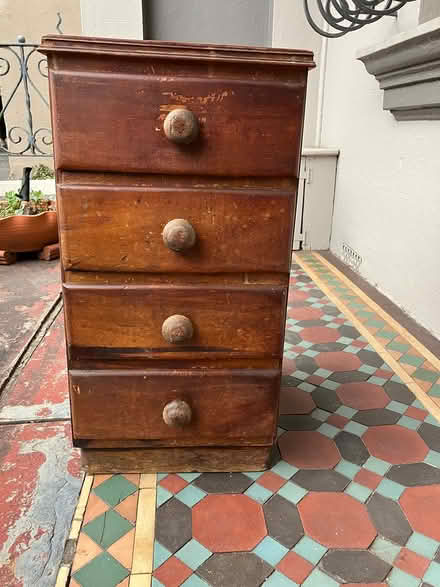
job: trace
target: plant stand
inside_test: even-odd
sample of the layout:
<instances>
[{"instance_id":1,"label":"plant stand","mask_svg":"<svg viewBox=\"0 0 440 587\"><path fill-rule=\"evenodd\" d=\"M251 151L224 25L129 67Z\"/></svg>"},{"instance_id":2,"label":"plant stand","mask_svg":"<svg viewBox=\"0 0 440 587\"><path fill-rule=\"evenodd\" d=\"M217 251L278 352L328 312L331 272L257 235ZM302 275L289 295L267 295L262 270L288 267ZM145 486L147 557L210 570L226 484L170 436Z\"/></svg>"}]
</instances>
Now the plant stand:
<instances>
[{"instance_id":1,"label":"plant stand","mask_svg":"<svg viewBox=\"0 0 440 587\"><path fill-rule=\"evenodd\" d=\"M60 255L59 250L59 243L54 244L46 245L38 252L38 259L40 260L49 261L57 259ZM9 251L0 250L0 265L10 265L16 263L17 259L17 253Z\"/></svg>"}]
</instances>

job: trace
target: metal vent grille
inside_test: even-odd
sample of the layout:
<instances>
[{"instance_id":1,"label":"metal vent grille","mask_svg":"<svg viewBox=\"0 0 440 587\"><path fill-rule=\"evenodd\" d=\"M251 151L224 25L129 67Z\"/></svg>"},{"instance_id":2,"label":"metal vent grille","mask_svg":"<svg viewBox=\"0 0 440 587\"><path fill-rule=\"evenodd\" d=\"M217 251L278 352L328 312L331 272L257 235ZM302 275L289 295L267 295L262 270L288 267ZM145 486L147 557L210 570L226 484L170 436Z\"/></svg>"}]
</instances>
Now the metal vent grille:
<instances>
[{"instance_id":1,"label":"metal vent grille","mask_svg":"<svg viewBox=\"0 0 440 587\"><path fill-rule=\"evenodd\" d=\"M342 245L342 257L344 262L351 267L354 271L358 271L363 261L361 255L354 250L354 249L344 242Z\"/></svg>"}]
</instances>

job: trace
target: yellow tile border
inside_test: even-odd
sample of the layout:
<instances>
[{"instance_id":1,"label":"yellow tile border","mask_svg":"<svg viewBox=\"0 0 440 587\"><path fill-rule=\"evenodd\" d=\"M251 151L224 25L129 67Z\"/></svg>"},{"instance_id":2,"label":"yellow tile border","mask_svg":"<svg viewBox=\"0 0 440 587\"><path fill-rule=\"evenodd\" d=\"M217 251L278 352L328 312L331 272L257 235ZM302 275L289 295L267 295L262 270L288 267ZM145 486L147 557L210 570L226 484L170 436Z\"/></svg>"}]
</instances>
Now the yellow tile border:
<instances>
[{"instance_id":1,"label":"yellow tile border","mask_svg":"<svg viewBox=\"0 0 440 587\"><path fill-rule=\"evenodd\" d=\"M143 574L151 574L153 570L153 559L156 506L156 476L154 473L154 487L150 488L141 488L139 491L134 548L131 572L132 575ZM153 482L152 477L149 481Z\"/></svg>"},{"instance_id":2,"label":"yellow tile border","mask_svg":"<svg viewBox=\"0 0 440 587\"><path fill-rule=\"evenodd\" d=\"M440 421L440 408L414 380L410 376L392 356L376 339L350 309L331 290L315 271L306 262L300 255L295 254L295 260L312 279L321 290L341 311L345 315L368 342L401 379L417 398L434 417ZM406 332L403 328L375 303L371 300L372 303L371 308L382 310L377 312L388 324L401 333ZM369 298L347 278L335 268L334 273L355 293L365 301ZM333 272L333 266L325 261L318 253L312 253L320 261L322 261ZM421 352L424 347L419 342L416 348Z\"/></svg>"},{"instance_id":3,"label":"yellow tile border","mask_svg":"<svg viewBox=\"0 0 440 587\"><path fill-rule=\"evenodd\" d=\"M397 332L402 336L425 358L432 364L432 366L440 371L440 359L438 358L409 332L403 327L364 292L339 270L318 253L314 252L311 254L316 258L341 280L360 298L380 316Z\"/></svg>"},{"instance_id":4,"label":"yellow tile border","mask_svg":"<svg viewBox=\"0 0 440 587\"><path fill-rule=\"evenodd\" d=\"M136 575L132 575L130 576L129 587L150 587L151 585L151 574L138 574Z\"/></svg>"}]
</instances>

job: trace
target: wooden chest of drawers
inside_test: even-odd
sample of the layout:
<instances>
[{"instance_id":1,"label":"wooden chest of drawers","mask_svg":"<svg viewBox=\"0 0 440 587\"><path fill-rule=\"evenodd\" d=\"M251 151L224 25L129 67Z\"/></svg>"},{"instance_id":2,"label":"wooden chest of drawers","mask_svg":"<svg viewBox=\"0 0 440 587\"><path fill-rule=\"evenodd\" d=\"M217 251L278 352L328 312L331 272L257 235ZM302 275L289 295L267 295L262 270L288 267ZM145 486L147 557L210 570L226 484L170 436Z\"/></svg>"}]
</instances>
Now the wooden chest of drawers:
<instances>
[{"instance_id":1,"label":"wooden chest of drawers","mask_svg":"<svg viewBox=\"0 0 440 587\"><path fill-rule=\"evenodd\" d=\"M314 66L311 52L224 46L208 46L51 36L44 38L40 49L48 58L54 143L71 408L74 445L82 448L83 464L89 472L257 470L268 466L276 432L293 223L308 68Z\"/></svg>"}]
</instances>

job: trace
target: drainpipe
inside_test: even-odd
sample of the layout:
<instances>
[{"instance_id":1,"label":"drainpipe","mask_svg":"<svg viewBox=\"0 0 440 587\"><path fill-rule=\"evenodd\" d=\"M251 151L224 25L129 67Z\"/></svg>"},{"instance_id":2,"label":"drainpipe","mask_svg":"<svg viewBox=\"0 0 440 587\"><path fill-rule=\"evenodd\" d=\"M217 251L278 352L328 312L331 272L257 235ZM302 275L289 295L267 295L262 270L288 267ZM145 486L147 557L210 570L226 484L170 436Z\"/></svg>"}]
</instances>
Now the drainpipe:
<instances>
[{"instance_id":1,"label":"drainpipe","mask_svg":"<svg viewBox=\"0 0 440 587\"><path fill-rule=\"evenodd\" d=\"M329 39L323 36L321 43L319 74L318 96L317 111L317 120L315 138L315 147L320 148L322 145L322 136L323 118L324 104L325 88L327 68L328 43ZM324 21L323 28L327 33L329 30L329 24Z\"/></svg>"}]
</instances>

